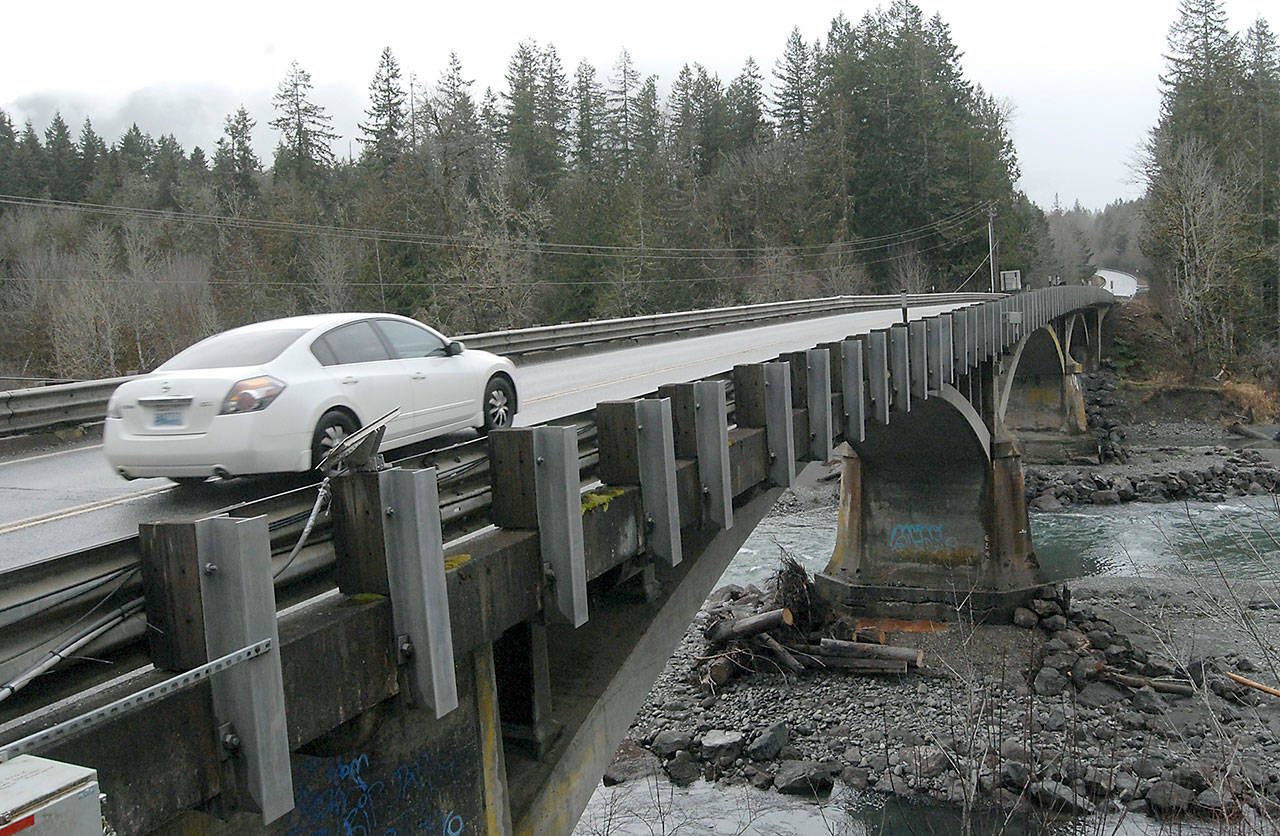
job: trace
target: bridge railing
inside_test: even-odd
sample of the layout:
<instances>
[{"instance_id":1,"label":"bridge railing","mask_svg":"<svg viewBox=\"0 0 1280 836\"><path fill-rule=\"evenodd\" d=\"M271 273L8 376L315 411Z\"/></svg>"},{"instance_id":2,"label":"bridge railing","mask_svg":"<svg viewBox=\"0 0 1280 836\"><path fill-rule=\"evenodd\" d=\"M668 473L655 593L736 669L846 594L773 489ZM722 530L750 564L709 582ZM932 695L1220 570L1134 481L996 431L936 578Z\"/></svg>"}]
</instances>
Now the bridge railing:
<instances>
[{"instance_id":1,"label":"bridge railing","mask_svg":"<svg viewBox=\"0 0 1280 836\"><path fill-rule=\"evenodd\" d=\"M468 346L514 357L623 340L628 340L779 319L811 317L897 307L901 301L901 295L845 296L769 303L575 323L463 335L457 337ZM124 377L60 384L0 392L0 436L42 430L64 425L103 421L108 399L116 387L134 377ZM908 305L973 303L994 298L991 294L975 293L908 295Z\"/></svg>"}]
</instances>

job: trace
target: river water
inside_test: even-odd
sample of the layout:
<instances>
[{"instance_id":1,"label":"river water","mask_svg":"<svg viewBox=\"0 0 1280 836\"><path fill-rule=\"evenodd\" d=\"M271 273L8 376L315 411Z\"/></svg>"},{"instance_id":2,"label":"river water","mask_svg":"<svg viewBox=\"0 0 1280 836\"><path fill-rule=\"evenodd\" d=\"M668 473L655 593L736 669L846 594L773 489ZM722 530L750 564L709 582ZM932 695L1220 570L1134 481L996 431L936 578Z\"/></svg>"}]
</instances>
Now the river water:
<instances>
[{"instance_id":1,"label":"river water","mask_svg":"<svg viewBox=\"0 0 1280 836\"><path fill-rule=\"evenodd\" d=\"M1089 506L1055 513L1031 514L1033 541L1047 580L1063 580L1088 575L1158 577L1163 575L1280 581L1280 505L1274 497L1256 497L1217 503L1130 504L1104 507ZM957 811L951 807L918 804L853 792L840 785L821 803L738 787L719 787L701 782L682 790L663 780L598 789L574 832L579 836L655 836L659 834L771 834L803 836L829 834L895 836L926 834L945 836L962 833ZM766 519L754 530L718 584L762 584L775 572L783 553L797 560L811 573L823 570L835 544L836 509L823 507ZM994 820L976 825L973 831L1011 834L1091 833L1133 836L1172 832L1147 818L1130 816L1122 821L1080 820L1051 826ZM1180 823L1173 832L1190 834L1214 832L1192 823Z\"/></svg>"}]
</instances>

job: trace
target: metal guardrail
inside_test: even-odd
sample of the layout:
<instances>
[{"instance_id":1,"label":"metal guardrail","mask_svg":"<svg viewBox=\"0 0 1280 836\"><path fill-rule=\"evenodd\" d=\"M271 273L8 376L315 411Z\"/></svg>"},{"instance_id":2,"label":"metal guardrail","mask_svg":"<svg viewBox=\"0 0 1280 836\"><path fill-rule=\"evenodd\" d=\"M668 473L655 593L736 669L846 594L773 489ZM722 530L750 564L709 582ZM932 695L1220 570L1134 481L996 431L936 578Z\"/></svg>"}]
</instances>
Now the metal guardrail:
<instances>
[{"instance_id":1,"label":"metal guardrail","mask_svg":"<svg viewBox=\"0 0 1280 836\"><path fill-rule=\"evenodd\" d=\"M700 310L463 335L457 337L470 347L517 357L539 352L723 326L776 319L808 317L898 307L901 295L845 296ZM109 397L116 387L134 377L122 377L0 392L0 436L103 420ZM989 293L908 295L908 305L971 303L995 298Z\"/></svg>"},{"instance_id":2,"label":"metal guardrail","mask_svg":"<svg viewBox=\"0 0 1280 836\"><path fill-rule=\"evenodd\" d=\"M140 594L140 549L137 535L77 552L0 572L0 683L49 646L49 639L84 617L85 610L96 607L109 591L121 601ZM435 467L439 475L440 514L446 544L489 525L490 489L486 439L481 438L393 462L405 468ZM1021 317L1014 321L1006 314L1033 312L1040 321L1080 309L1113 303L1113 296L1094 287L1050 288L1041 299L1029 301L1030 294L1009 298L981 307L1007 326L990 336L1002 349L1018 339L1026 325ZM317 493L314 485L228 508L223 511L237 518L267 514L274 560L281 564L301 531ZM323 591L331 585L325 578L335 558L326 518L312 531L311 544L276 582L279 605L285 607ZM593 411L550 422L577 428L580 472L584 485L594 482L598 458ZM139 642L145 626L137 617L82 651L85 656L111 656ZM13 708L22 711L22 706L0 704L0 730Z\"/></svg>"}]
</instances>

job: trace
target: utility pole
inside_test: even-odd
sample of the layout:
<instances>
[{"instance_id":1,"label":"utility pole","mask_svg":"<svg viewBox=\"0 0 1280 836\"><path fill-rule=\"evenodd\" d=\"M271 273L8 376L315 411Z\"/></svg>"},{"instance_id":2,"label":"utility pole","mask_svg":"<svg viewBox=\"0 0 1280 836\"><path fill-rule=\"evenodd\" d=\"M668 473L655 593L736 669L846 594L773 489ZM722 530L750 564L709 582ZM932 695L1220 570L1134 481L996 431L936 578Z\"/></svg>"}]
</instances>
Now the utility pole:
<instances>
[{"instance_id":1,"label":"utility pole","mask_svg":"<svg viewBox=\"0 0 1280 836\"><path fill-rule=\"evenodd\" d=\"M997 271L994 234L994 221L996 214L994 203L989 206L988 219L989 247L989 257L991 276L991 280L990 284L992 293L996 293L996 281Z\"/></svg>"}]
</instances>

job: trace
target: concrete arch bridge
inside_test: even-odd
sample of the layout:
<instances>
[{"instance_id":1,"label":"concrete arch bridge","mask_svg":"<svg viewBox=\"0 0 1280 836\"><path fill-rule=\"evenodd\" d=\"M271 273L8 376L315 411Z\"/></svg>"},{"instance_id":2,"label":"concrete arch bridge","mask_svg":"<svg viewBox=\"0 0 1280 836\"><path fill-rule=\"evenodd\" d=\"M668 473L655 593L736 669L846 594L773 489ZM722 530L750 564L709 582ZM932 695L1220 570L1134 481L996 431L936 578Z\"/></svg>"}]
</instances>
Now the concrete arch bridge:
<instances>
[{"instance_id":1,"label":"concrete arch bridge","mask_svg":"<svg viewBox=\"0 0 1280 836\"><path fill-rule=\"evenodd\" d=\"M372 461L335 480L330 539L309 553L329 591L295 596L273 591L293 571L280 540L300 523L272 519L271 499L216 517L155 522L113 560L140 568L148 664L50 702L0 726L0 759L25 753L92 768L106 795L104 814L119 833L173 832L314 834L407 832L564 834L571 830L657 674L744 539L806 464L844 457L840 545L818 584L830 601L875 612L944 615L964 599L977 617L1002 618L1040 582L1023 494L1020 446L1066 445L1071 456L1088 450L1079 375L1099 363L1104 316L1115 299L1097 287L1060 287L924 309L904 324L893 309L851 333L819 336L815 320L790 322L796 348L769 362L740 364L711 379L669 382L647 397L598 404L589 420L494 432L483 455L415 459L387 469ZM456 536L453 518L488 500L490 526ZM31 596L46 613L61 599ZM36 583L34 568L9 580ZM459 473L480 486L462 491Z\"/></svg>"}]
</instances>

